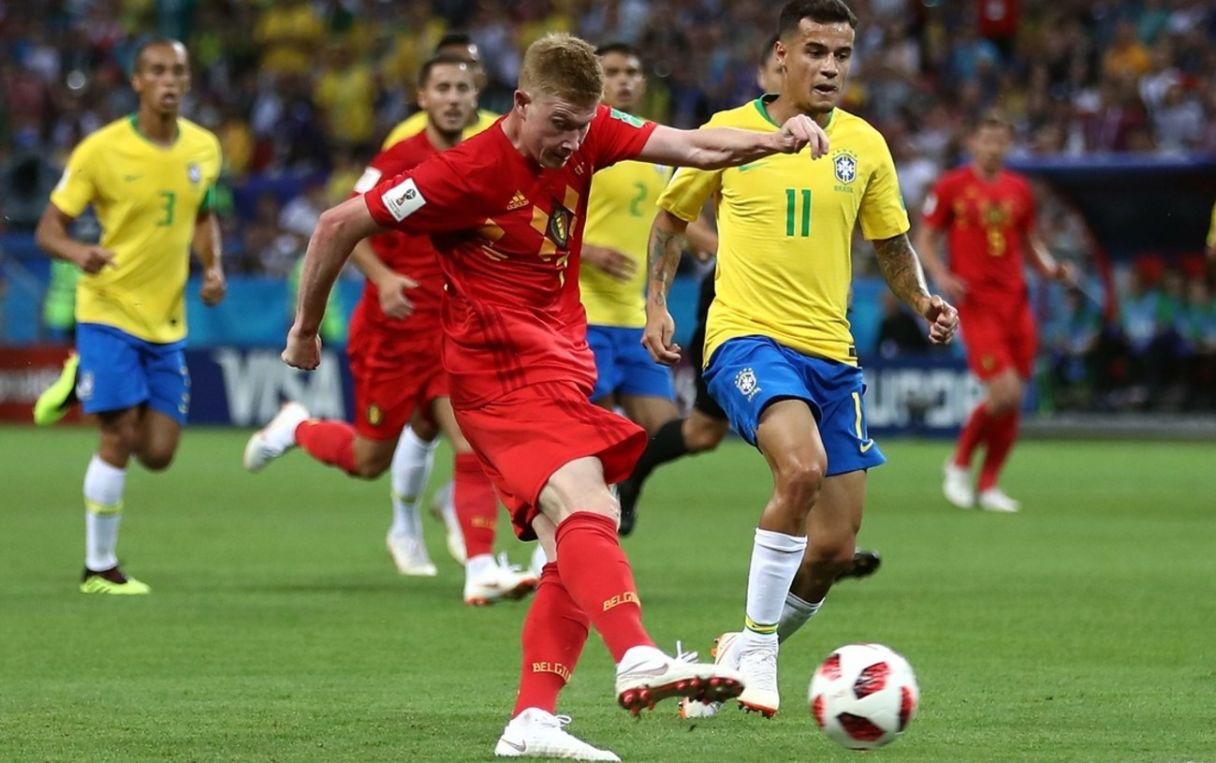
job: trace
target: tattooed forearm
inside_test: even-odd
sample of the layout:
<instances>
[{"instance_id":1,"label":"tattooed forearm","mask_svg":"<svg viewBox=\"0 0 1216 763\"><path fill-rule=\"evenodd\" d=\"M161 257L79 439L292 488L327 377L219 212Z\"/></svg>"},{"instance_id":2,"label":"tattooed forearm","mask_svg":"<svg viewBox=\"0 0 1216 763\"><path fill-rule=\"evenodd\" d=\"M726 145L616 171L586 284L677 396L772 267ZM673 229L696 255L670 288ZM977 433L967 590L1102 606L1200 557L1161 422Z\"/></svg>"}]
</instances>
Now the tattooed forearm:
<instances>
[{"instance_id":1,"label":"tattooed forearm","mask_svg":"<svg viewBox=\"0 0 1216 763\"><path fill-rule=\"evenodd\" d=\"M902 234L893 238L873 241L877 256L879 269L892 292L916 312L921 313L921 302L929 296L924 274L918 258L906 234Z\"/></svg>"},{"instance_id":2,"label":"tattooed forearm","mask_svg":"<svg viewBox=\"0 0 1216 763\"><path fill-rule=\"evenodd\" d=\"M665 307L667 295L677 269L682 252L687 244L686 237L683 233L669 229L657 220L651 231L648 256L648 268L649 278L647 292L648 302L658 307Z\"/></svg>"}]
</instances>

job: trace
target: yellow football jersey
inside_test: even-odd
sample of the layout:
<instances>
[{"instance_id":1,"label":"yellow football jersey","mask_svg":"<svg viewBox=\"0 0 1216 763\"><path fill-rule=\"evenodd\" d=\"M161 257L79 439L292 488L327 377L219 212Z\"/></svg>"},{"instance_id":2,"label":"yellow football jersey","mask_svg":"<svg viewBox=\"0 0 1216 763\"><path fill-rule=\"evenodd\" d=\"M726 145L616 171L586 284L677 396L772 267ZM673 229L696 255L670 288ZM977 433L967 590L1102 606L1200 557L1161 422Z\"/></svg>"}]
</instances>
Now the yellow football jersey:
<instances>
[{"instance_id":1,"label":"yellow football jersey","mask_svg":"<svg viewBox=\"0 0 1216 763\"><path fill-rule=\"evenodd\" d=\"M657 204L683 220L695 221L706 201L716 194L719 244L716 275L716 297L708 315L705 352L707 362L720 345L733 337L763 335L799 352L855 365L857 361L847 313L851 274L851 245L854 226L859 220L866 239L887 239L909 231L909 223L898 186L893 160L883 137L863 119L836 108L826 129L830 144L830 155L812 162L807 148L795 155L774 155L734 168L712 171L679 168ZM777 96L769 95L743 106L715 114L707 124L763 131L778 131L765 106Z\"/></svg>"},{"instance_id":2,"label":"yellow football jersey","mask_svg":"<svg viewBox=\"0 0 1216 763\"><path fill-rule=\"evenodd\" d=\"M412 137L425 129L428 117L426 111L418 111L395 126L383 143L382 149L386 149L405 139ZM486 110L477 110L477 121L463 130L462 139L466 139L487 129L501 116Z\"/></svg>"},{"instance_id":3,"label":"yellow football jersey","mask_svg":"<svg viewBox=\"0 0 1216 763\"><path fill-rule=\"evenodd\" d=\"M94 275L83 275L78 283L76 321L109 325L146 340L161 343L177 341L186 336L184 292L189 269L190 248L199 212L207 207L222 164L218 139L211 132L183 118L178 118L178 135L172 146L164 147L150 141L140 132L135 115L115 121L91 134L76 147L50 200L61 212L77 218L92 203L102 228L101 246L115 253L114 265Z\"/></svg>"},{"instance_id":4,"label":"yellow football jersey","mask_svg":"<svg viewBox=\"0 0 1216 763\"><path fill-rule=\"evenodd\" d=\"M595 172L588 198L587 220L583 239L586 244L612 248L634 259L637 265L634 275L627 283L617 280L597 268L583 264L580 269L580 290L589 325L637 328L645 325L644 311L649 231L654 218L655 203L670 177L670 168L634 161L625 161Z\"/></svg>"}]
</instances>

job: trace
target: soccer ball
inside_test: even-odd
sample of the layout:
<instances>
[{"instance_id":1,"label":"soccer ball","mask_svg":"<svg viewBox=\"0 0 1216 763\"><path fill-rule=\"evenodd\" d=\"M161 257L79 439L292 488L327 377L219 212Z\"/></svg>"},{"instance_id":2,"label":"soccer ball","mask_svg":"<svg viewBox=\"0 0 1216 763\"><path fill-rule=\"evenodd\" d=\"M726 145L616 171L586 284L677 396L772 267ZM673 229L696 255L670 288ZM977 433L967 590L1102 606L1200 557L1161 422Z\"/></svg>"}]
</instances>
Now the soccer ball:
<instances>
[{"instance_id":1,"label":"soccer ball","mask_svg":"<svg viewBox=\"0 0 1216 763\"><path fill-rule=\"evenodd\" d=\"M893 650L880 644L863 643L846 645L837 649L823 661L813 674L808 695L811 713L816 723L830 739L850 749L874 749L886 745L903 733L914 716L919 702L919 691L912 668L904 658Z\"/></svg>"}]
</instances>

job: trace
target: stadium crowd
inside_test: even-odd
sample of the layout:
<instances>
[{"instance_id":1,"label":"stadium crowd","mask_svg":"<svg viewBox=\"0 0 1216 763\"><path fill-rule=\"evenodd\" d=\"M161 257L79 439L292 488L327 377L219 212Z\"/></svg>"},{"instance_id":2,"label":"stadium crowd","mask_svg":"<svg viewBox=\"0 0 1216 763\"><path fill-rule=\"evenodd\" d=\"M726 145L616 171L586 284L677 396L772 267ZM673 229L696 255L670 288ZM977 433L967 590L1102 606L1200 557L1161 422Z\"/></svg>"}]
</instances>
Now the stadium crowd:
<instances>
[{"instance_id":1,"label":"stadium crowd","mask_svg":"<svg viewBox=\"0 0 1216 763\"><path fill-rule=\"evenodd\" d=\"M498 112L508 107L524 48L548 31L571 31L593 41L621 40L637 46L648 69L649 85L643 116L690 127L755 95L755 66L774 25L772 4L754 0L253 0L53 0L41 4L0 2L0 192L7 231L32 230L70 149L86 134L134 109L134 95L124 84L136 46L153 33L185 40L193 56L194 88L183 112L220 136L224 158L224 246L228 272L287 276L292 272L319 212L345 195L391 128L413 110L415 72L445 32L466 31L480 52L487 79L480 106ZM893 150L907 207L916 211L936 176L960 161L966 125L985 109L997 104L1016 123L1015 157L1133 152L1162 156L1212 156L1216 147L1216 7L1203 0L853 0L863 22L845 105L881 128ZM1139 263L1119 274L1120 310L1106 317L1083 291L1052 297L1051 321L1043 327L1046 370L1063 405L1131 407L1148 399L1199 402L1212 381L1216 339L1216 303L1201 271ZM1090 244L1076 215L1041 188L1041 225L1052 248L1091 273ZM874 271L867 249L857 247L859 272ZM1158 395L1171 380L1184 378L1184 389Z\"/></svg>"}]
</instances>

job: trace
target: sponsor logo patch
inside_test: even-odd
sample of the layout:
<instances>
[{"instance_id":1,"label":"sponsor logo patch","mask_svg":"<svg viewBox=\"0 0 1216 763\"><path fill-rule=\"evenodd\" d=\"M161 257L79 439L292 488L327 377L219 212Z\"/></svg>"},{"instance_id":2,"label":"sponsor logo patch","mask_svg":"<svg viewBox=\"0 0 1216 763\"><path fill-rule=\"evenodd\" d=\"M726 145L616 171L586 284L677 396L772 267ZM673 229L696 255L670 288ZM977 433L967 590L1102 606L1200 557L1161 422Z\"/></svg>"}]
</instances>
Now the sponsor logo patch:
<instances>
[{"instance_id":1,"label":"sponsor logo patch","mask_svg":"<svg viewBox=\"0 0 1216 763\"><path fill-rule=\"evenodd\" d=\"M413 179L408 178L382 193L382 200L386 208L395 220L399 222L420 209L427 203Z\"/></svg>"},{"instance_id":2,"label":"sponsor logo patch","mask_svg":"<svg viewBox=\"0 0 1216 763\"><path fill-rule=\"evenodd\" d=\"M354 185L353 190L357 193L365 193L371 190L380 180L382 176L381 171L373 167L367 167Z\"/></svg>"}]
</instances>

